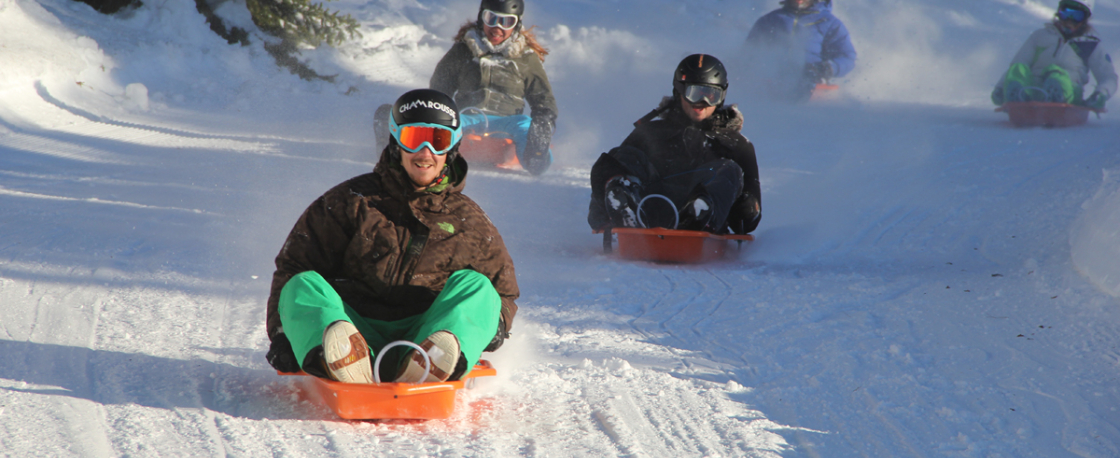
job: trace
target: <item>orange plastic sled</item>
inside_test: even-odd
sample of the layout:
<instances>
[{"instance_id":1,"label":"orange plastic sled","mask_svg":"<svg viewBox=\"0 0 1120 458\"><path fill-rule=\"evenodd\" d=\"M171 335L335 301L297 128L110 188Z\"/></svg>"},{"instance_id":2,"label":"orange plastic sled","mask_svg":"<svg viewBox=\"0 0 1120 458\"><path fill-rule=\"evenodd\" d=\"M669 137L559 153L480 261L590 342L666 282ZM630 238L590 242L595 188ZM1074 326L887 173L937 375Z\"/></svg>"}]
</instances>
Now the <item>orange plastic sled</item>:
<instances>
[{"instance_id":1,"label":"orange plastic sled","mask_svg":"<svg viewBox=\"0 0 1120 458\"><path fill-rule=\"evenodd\" d=\"M755 240L752 235L720 235L702 231L676 230L661 228L614 228L604 233L604 251L608 253L612 252L612 233L618 235L618 255L624 259L668 263L702 263L722 258L725 254L729 241L733 240L739 242Z\"/></svg>"},{"instance_id":2,"label":"orange plastic sled","mask_svg":"<svg viewBox=\"0 0 1120 458\"><path fill-rule=\"evenodd\" d=\"M999 107L994 111L1008 113L1011 123L1017 127L1067 127L1086 124L1090 112L1102 113L1106 110L1095 110L1088 107L1062 103L1044 102L1009 102Z\"/></svg>"},{"instance_id":3,"label":"orange plastic sled","mask_svg":"<svg viewBox=\"0 0 1120 458\"><path fill-rule=\"evenodd\" d=\"M819 101L834 100L839 97L839 86L832 84L817 84L810 97L810 101Z\"/></svg>"},{"instance_id":4,"label":"orange plastic sled","mask_svg":"<svg viewBox=\"0 0 1120 458\"><path fill-rule=\"evenodd\" d=\"M493 164L498 168L512 170L518 170L522 168L517 157L515 142L503 133L497 132L482 134L468 134L464 136L459 151L468 162L477 162Z\"/></svg>"},{"instance_id":5,"label":"orange plastic sled","mask_svg":"<svg viewBox=\"0 0 1120 458\"><path fill-rule=\"evenodd\" d=\"M301 373L278 373L282 375L297 375L308 376L316 392L331 409L341 418L351 420L392 419L418 419L422 420L443 419L450 417L454 410L457 391L473 384L475 377L495 376L497 372L488 360L480 360L474 368L459 381L424 383L403 383L351 384L331 381Z\"/></svg>"}]
</instances>

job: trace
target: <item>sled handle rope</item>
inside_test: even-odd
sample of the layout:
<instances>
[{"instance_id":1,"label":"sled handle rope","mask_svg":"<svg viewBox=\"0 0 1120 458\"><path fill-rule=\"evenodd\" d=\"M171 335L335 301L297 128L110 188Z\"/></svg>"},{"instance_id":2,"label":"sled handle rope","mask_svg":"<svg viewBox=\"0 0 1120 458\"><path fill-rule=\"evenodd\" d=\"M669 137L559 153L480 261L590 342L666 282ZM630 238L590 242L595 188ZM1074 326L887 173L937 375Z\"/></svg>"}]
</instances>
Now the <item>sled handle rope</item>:
<instances>
[{"instance_id":1,"label":"sled handle rope","mask_svg":"<svg viewBox=\"0 0 1120 458\"><path fill-rule=\"evenodd\" d=\"M431 366L430 357L424 349L415 343L409 341L399 340L390 343L384 346L376 357L373 368L374 382L380 384L381 382L379 369L381 360L390 348L398 346L410 346L420 351L424 358L425 364L425 373L429 373Z\"/></svg>"},{"instance_id":2,"label":"sled handle rope","mask_svg":"<svg viewBox=\"0 0 1120 458\"><path fill-rule=\"evenodd\" d=\"M488 132L490 131L489 127L489 123L488 116L484 111L477 107L467 107L460 110L460 114L464 114L468 112L476 112L482 115L484 120L484 128L483 132Z\"/></svg>"},{"instance_id":3,"label":"sled handle rope","mask_svg":"<svg viewBox=\"0 0 1120 458\"><path fill-rule=\"evenodd\" d=\"M649 227L642 221L642 213L641 209L646 201L651 198L659 198L665 200L674 209L674 226L670 229L676 229L679 224L679 211L673 202L666 196L659 194L650 194L641 199L638 205L637 218L638 222L641 227Z\"/></svg>"}]
</instances>

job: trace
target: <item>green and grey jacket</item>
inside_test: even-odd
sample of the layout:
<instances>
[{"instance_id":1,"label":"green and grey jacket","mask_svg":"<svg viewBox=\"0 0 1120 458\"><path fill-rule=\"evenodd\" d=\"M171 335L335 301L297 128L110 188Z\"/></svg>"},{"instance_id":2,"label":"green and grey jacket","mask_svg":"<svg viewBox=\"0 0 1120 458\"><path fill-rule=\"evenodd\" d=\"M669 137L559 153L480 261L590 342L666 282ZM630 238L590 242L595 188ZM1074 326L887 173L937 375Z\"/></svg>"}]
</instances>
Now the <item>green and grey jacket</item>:
<instances>
[{"instance_id":1,"label":"green and grey jacket","mask_svg":"<svg viewBox=\"0 0 1120 458\"><path fill-rule=\"evenodd\" d=\"M403 168L392 160L387 148L373 172L358 176L339 184L312 203L297 221L275 261L276 267L267 306L267 329L270 340L282 330L277 308L281 289L297 273L313 270L322 275L340 295L344 302L365 317L387 321L393 321L423 313L430 307L452 273L465 269L475 270L490 279L501 299L501 315L510 330L517 307L514 301L519 294L513 263L498 232L482 209L462 192L467 169L466 162L459 155L449 162L448 181L423 191L416 191Z\"/></svg>"},{"instance_id":2,"label":"green and grey jacket","mask_svg":"<svg viewBox=\"0 0 1120 458\"><path fill-rule=\"evenodd\" d=\"M430 88L451 95L460 109L475 107L490 115L505 116L522 114L527 102L535 122L547 121L553 126L557 115L557 106L549 81L542 64L542 58L530 45L525 33L518 31L498 46L492 46L477 27L470 27L438 63L430 81Z\"/></svg>"},{"instance_id":3,"label":"green and grey jacket","mask_svg":"<svg viewBox=\"0 0 1120 458\"><path fill-rule=\"evenodd\" d=\"M1046 68L1052 65L1058 65L1069 73L1075 84L1084 85L1090 83L1090 73L1096 81L1095 91L1100 92L1107 99L1117 92L1118 78L1111 59L1101 45L1100 40L1092 29L1077 37L1065 38L1053 23L1049 23L1043 28L1033 32L1012 60L1011 65L1019 63L1027 65L1036 79L1041 80L1045 77ZM995 87L1000 88L1005 83L1002 76Z\"/></svg>"}]
</instances>

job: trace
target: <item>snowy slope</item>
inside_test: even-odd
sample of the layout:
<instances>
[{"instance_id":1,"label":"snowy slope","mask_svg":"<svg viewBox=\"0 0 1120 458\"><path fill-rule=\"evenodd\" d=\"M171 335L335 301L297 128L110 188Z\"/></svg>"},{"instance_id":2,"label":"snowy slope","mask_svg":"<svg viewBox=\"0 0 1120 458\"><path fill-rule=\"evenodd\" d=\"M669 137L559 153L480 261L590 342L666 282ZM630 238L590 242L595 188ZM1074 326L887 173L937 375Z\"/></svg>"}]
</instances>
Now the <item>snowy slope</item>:
<instances>
[{"instance_id":1,"label":"snowy slope","mask_svg":"<svg viewBox=\"0 0 1120 458\"><path fill-rule=\"evenodd\" d=\"M265 363L264 307L274 256L299 212L325 189L373 167L372 110L407 89L422 86L459 25L474 14L477 1L390 0L331 2L362 21L364 37L339 47L306 52L308 63L338 83L307 82L276 68L259 43L232 47L213 34L189 1L149 0L137 11L107 17L71 0L0 0L0 377L0 456L499 456L1120 457L1120 232L1120 119L1113 113L1072 129L1014 129L986 102L991 86L1023 39L1046 19L1053 3L1034 0L837 0L836 13L848 24L861 57L841 103L807 106L773 105L730 92L748 119L743 132L757 145L764 190L764 216L756 242L728 261L694 267L632 263L605 256L585 223L588 171L596 156L622 140L633 121L669 92L669 75L678 59L692 52L712 52L740 71L749 64L734 59L752 22L777 2L704 0L530 1L527 19L552 52L545 64L560 102L556 166L542 177L473 169L467 188L500 228L516 263L523 295L512 341L492 356L500 375L463 394L455 418L428 422L343 422L307 397L300 381L276 376ZM1112 56L1120 55L1120 0L1098 0L1096 23ZM217 8L233 23L247 24L235 1Z\"/></svg>"}]
</instances>

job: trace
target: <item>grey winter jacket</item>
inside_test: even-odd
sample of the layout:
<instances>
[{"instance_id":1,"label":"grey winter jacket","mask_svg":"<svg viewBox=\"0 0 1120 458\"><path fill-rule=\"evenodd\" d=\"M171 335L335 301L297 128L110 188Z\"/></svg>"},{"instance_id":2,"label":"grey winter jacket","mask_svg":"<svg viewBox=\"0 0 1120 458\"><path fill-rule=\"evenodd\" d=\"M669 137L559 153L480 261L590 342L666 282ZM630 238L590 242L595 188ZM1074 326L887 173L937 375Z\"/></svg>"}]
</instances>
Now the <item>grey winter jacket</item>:
<instances>
[{"instance_id":1,"label":"grey winter jacket","mask_svg":"<svg viewBox=\"0 0 1120 458\"><path fill-rule=\"evenodd\" d=\"M1028 66L1036 79L1044 79L1046 67L1057 64L1069 73L1074 83L1084 85L1089 83L1091 73L1096 81L1095 91L1100 92L1107 99L1117 92L1118 78L1110 57L1100 45L1100 39L1096 35L1092 28L1080 36L1066 39L1052 22L1043 28L1033 32L1011 61L1011 65L1021 63ZM995 87L1002 88L1005 81L1002 75ZM1085 91L1086 97L1093 91Z\"/></svg>"},{"instance_id":2,"label":"grey winter jacket","mask_svg":"<svg viewBox=\"0 0 1120 458\"><path fill-rule=\"evenodd\" d=\"M548 121L549 125L554 125L557 114L557 105L540 56L530 46L525 34L516 32L504 42L495 47L482 35L477 27L470 27L438 63L430 81L430 88L450 95L461 109L472 107L478 108L489 114L503 116L522 114L526 103L531 107L531 115L536 122Z\"/></svg>"}]
</instances>

